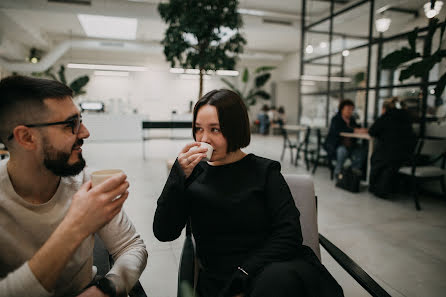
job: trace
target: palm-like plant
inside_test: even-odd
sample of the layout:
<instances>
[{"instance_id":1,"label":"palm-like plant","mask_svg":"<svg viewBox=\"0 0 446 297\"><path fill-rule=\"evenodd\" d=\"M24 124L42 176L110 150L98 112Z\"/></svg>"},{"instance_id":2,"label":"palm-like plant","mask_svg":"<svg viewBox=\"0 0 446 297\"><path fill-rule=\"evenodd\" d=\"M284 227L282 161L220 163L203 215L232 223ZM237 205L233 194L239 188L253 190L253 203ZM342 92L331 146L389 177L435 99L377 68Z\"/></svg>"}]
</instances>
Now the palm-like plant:
<instances>
[{"instance_id":1,"label":"palm-like plant","mask_svg":"<svg viewBox=\"0 0 446 297\"><path fill-rule=\"evenodd\" d=\"M253 82L249 80L251 76L248 69L245 67L239 83L240 89L227 79L223 78L221 80L233 91L237 93L241 97L245 104L248 110L250 106L255 105L258 99L269 100L271 96L263 88L268 81L270 79L271 75L270 71L274 70L276 67L268 66L262 66L257 68L254 72L255 77Z\"/></svg>"},{"instance_id":2,"label":"palm-like plant","mask_svg":"<svg viewBox=\"0 0 446 297\"><path fill-rule=\"evenodd\" d=\"M53 72L53 71L52 67L48 68L46 71L37 73L32 73L33 76L40 77L46 77L59 81L64 84L70 87L73 91L73 96L75 97L86 93L87 92L83 89L87 84L89 82L89 78L87 75L81 76L72 81L69 85L67 82L65 74L65 66L61 65L58 72L57 73L57 77Z\"/></svg>"}]
</instances>

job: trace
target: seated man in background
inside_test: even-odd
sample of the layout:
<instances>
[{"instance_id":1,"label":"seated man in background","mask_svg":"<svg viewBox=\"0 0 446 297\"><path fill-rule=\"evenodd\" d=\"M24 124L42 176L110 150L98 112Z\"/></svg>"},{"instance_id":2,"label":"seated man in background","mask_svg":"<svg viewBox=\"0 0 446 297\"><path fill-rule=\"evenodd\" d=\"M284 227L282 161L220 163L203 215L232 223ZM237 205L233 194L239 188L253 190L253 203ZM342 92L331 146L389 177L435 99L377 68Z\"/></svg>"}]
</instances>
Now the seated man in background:
<instances>
[{"instance_id":1,"label":"seated man in background","mask_svg":"<svg viewBox=\"0 0 446 297\"><path fill-rule=\"evenodd\" d=\"M385 101L382 108L382 114L369 129L369 134L377 140L371 160L370 182L369 191L379 197L386 198L390 194L395 192L395 187L397 184L397 179L398 171L405 162L409 161L414 149L416 142L416 137L412 127L412 123L406 110L401 105L401 104L396 96Z\"/></svg>"},{"instance_id":2,"label":"seated man in background","mask_svg":"<svg viewBox=\"0 0 446 297\"><path fill-rule=\"evenodd\" d=\"M348 156L352 159L352 168L358 171L361 171L365 158L365 152L357 144L355 139L341 136L340 133L344 132L353 133L367 133L367 129L361 128L356 122L353 116L354 104L351 100L347 99L340 102L338 112L331 120L331 122L325 143L325 148L331 160L336 160L336 164L334 172L335 176L338 176Z\"/></svg>"},{"instance_id":3,"label":"seated man in background","mask_svg":"<svg viewBox=\"0 0 446 297\"><path fill-rule=\"evenodd\" d=\"M0 295L10 297L21 296L75 296L126 296L146 266L147 252L143 241L122 209L123 204L127 198L129 185L124 174L117 175L92 188L90 177L86 170L81 147L84 139L89 137L89 132L83 124L79 111L72 101L72 90L60 82L13 75L0 81L0 139L9 148L10 160L3 160L0 164ZM115 260L114 266L104 278L94 278L93 259L94 233L98 234Z\"/></svg>"}]
</instances>

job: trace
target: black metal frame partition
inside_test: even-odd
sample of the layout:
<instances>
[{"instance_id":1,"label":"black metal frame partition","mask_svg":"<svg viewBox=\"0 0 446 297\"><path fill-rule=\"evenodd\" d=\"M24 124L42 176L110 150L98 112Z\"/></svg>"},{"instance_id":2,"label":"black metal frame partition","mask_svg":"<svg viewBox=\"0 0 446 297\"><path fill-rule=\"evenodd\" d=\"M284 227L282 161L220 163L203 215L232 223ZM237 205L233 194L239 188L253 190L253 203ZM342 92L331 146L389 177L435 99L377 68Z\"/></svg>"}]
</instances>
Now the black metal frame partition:
<instances>
[{"instance_id":1,"label":"black metal frame partition","mask_svg":"<svg viewBox=\"0 0 446 297\"><path fill-rule=\"evenodd\" d=\"M384 43L400 39L406 38L412 30L388 37L384 37L381 33L378 38L373 38L374 27L375 5L374 0L362 0L341 9L335 12L333 7L337 0L329 0L330 4L330 12L329 16L307 25L305 20L306 14L307 0L302 0L301 25L300 74L300 78L298 81L298 122L299 124L302 116L302 96L309 95L326 95L326 109L325 122L327 127L329 123L329 113L330 95L334 93L339 93L342 100L345 92L365 91L364 127L368 126L368 108L369 94L371 90L375 90L374 119L378 116L378 107L380 90L387 89L414 87L421 87L422 96L420 130L420 136L424 136L426 118L428 87L437 83L437 81L430 81L428 76L424 77L420 82L381 86L380 81L381 71L380 62L382 55L382 47ZM366 86L347 89L346 90L341 82L339 91L331 89L331 71L332 67L341 67L341 75L344 76L344 56L342 56L342 50L354 51L366 47L368 48L366 78ZM369 19L368 36L362 36L333 32L333 19L338 16L368 3L369 5ZM302 77L305 73L305 64L320 65L327 66L327 91L302 93ZM315 34L324 34L329 35L328 54L305 59L305 39L307 32ZM349 48L345 48L337 52L332 52L332 42L333 36L341 36L342 38L367 39L367 43ZM376 83L374 87L370 87L372 45L378 44L378 64L376 70ZM314 27L329 20L329 32L312 30L310 29ZM393 11L418 15L416 11L397 8L392 8ZM341 54L341 64L332 64L332 56ZM318 63L314 61L327 58L329 63ZM418 33L422 33L428 31L428 26L419 29ZM432 48L426 48L426 42L423 54L429 54ZM424 38L424 36L419 36L419 38Z\"/></svg>"}]
</instances>

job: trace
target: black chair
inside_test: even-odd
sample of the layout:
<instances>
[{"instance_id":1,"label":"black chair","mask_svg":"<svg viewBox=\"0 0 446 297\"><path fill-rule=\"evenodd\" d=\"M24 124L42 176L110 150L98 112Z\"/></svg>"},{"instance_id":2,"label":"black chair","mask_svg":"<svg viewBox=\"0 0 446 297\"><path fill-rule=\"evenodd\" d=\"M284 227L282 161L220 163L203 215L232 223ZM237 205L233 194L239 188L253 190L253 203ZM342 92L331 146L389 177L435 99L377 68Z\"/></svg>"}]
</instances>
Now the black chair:
<instances>
[{"instance_id":1,"label":"black chair","mask_svg":"<svg viewBox=\"0 0 446 297\"><path fill-rule=\"evenodd\" d=\"M95 241L93 253L93 264L97 269L97 275L105 276L111 268L113 264L113 260L111 256L108 252L103 242L97 234L95 234ZM134 286L127 295L133 297L147 297L147 296L142 286L138 280Z\"/></svg>"},{"instance_id":2,"label":"black chair","mask_svg":"<svg viewBox=\"0 0 446 297\"><path fill-rule=\"evenodd\" d=\"M303 244L311 248L318 258L321 260L320 249L319 244L340 264L342 268L352 276L371 296L378 297L390 297L390 295L359 266L349 257L322 235L318 233L317 218L317 199L315 195L313 180L308 176L291 174L284 176L289 186L297 207L301 214L300 219L303 238ZM182 252L178 274L178 297L187 297L191 296L190 291L196 287L196 283L199 271L195 254L195 247L189 221L186 227L186 236Z\"/></svg>"},{"instance_id":3,"label":"black chair","mask_svg":"<svg viewBox=\"0 0 446 297\"><path fill-rule=\"evenodd\" d=\"M446 199L446 187L445 180L446 172L445 168L446 160L446 138L438 138L430 137L428 138L420 138L417 142L414 154L411 161L411 165L400 168L399 174L408 177L409 180L412 186L412 194L416 209L419 210L421 209L418 198L419 184L426 181L439 181L442 188L443 194Z\"/></svg>"},{"instance_id":4,"label":"black chair","mask_svg":"<svg viewBox=\"0 0 446 297\"><path fill-rule=\"evenodd\" d=\"M315 174L316 170L319 165L327 166L329 168L330 172L330 179L333 180L334 176L334 167L333 162L336 160L332 160L329 155L326 151L324 147L324 144L327 131L328 132L326 128L318 128L316 129L317 137L317 144L316 155L314 159L314 165L312 170L312 174Z\"/></svg>"},{"instance_id":5,"label":"black chair","mask_svg":"<svg viewBox=\"0 0 446 297\"><path fill-rule=\"evenodd\" d=\"M288 136L288 134L286 130L283 126L284 125L280 125L280 130L283 137L283 146L281 155L280 159L282 162L286 149L289 149L290 151L291 163L294 163L293 154L293 150L298 148L298 143L290 140Z\"/></svg>"}]
</instances>

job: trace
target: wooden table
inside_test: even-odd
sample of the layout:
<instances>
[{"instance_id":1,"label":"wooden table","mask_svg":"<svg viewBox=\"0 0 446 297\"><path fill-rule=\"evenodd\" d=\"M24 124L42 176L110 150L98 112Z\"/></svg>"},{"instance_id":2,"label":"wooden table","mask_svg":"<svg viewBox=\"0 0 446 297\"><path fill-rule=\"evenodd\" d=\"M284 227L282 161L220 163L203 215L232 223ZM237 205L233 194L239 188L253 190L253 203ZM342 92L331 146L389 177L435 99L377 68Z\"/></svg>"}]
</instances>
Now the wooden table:
<instances>
[{"instance_id":1,"label":"wooden table","mask_svg":"<svg viewBox=\"0 0 446 297\"><path fill-rule=\"evenodd\" d=\"M344 137L354 138L359 139L363 139L368 141L368 150L367 163L367 167L366 182L368 185L369 181L370 175L371 162L371 158L373 151L373 146L374 148L373 141L374 143L373 138L367 133L355 133L341 132L340 135Z\"/></svg>"},{"instance_id":2,"label":"wooden table","mask_svg":"<svg viewBox=\"0 0 446 297\"><path fill-rule=\"evenodd\" d=\"M306 131L307 127L308 126L296 125L284 125L283 128L288 131L298 132L305 131Z\"/></svg>"}]
</instances>

